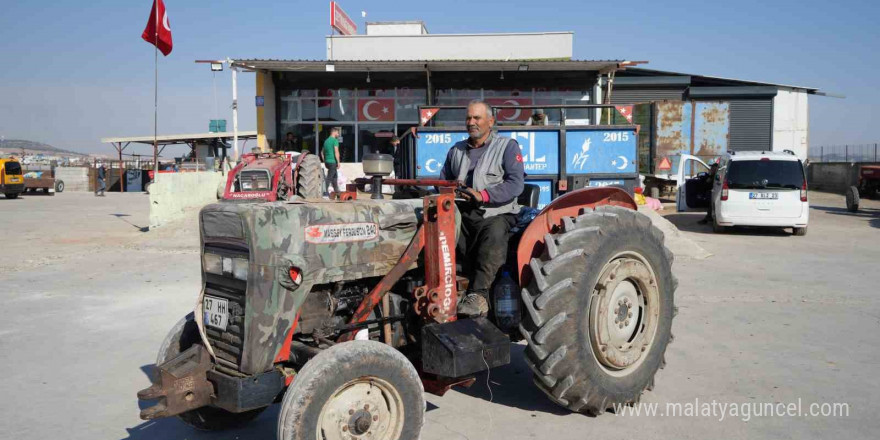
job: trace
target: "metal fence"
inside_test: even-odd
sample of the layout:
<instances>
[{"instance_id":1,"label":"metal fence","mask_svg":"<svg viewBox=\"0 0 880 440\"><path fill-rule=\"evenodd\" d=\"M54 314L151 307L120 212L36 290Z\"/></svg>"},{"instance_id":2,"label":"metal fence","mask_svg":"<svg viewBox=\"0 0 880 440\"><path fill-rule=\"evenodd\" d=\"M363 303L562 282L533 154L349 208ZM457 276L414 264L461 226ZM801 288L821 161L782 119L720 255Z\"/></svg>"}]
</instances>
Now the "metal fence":
<instances>
[{"instance_id":1,"label":"metal fence","mask_svg":"<svg viewBox=\"0 0 880 440\"><path fill-rule=\"evenodd\" d=\"M809 148L808 158L812 162L877 162L880 157L880 150L878 150L878 143L872 144L843 145L823 146L815 146Z\"/></svg>"}]
</instances>

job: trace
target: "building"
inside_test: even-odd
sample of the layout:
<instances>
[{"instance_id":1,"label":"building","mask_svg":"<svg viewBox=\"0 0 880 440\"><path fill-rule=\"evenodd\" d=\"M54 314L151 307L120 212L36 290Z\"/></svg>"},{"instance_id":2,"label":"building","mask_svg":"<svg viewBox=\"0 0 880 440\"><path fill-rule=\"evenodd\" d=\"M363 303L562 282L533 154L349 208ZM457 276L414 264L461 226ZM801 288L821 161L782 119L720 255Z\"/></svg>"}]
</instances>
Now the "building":
<instances>
[{"instance_id":1,"label":"building","mask_svg":"<svg viewBox=\"0 0 880 440\"><path fill-rule=\"evenodd\" d=\"M423 22L368 23L364 35L333 35L326 37L327 60L236 59L235 67L256 72L258 145L266 149L274 148L291 132L304 147L315 152L332 127L342 127L343 162L358 162L366 153L386 150L390 138L418 125L418 105L462 105L473 99L482 99L491 104L537 105L548 104L600 104L605 100L617 104L664 100L687 102L706 100L729 100L729 149L791 149L805 159L809 141L807 95L821 93L815 88L792 86L634 68L645 62L618 60L573 60L573 32L430 35ZM508 109L498 112L497 119L500 125L520 125L529 118L528 112ZM452 111L434 120L434 126L462 125L464 113ZM585 124L599 122L599 110L579 109L580 114L566 114ZM547 110L551 122L559 120L559 110Z\"/></svg>"}]
</instances>

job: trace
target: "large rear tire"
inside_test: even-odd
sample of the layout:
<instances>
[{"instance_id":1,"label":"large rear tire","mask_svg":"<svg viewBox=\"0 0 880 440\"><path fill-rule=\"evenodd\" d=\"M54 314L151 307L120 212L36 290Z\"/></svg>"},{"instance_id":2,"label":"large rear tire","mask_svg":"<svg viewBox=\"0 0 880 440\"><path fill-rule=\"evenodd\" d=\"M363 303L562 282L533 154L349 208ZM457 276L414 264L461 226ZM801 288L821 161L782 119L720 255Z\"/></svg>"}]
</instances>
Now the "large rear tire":
<instances>
[{"instance_id":1,"label":"large rear tire","mask_svg":"<svg viewBox=\"0 0 880 440\"><path fill-rule=\"evenodd\" d=\"M234 413L218 408L210 406L206 406L180 414L177 417L187 424L199 430L216 431L240 427L255 419L265 408L261 408L241 413ZM194 319L194 314L190 313L177 322L166 337L160 348L156 363L158 365L172 358L201 340L197 325Z\"/></svg>"},{"instance_id":2,"label":"large rear tire","mask_svg":"<svg viewBox=\"0 0 880 440\"><path fill-rule=\"evenodd\" d=\"M284 397L279 418L277 439L282 440L314 440L318 432L327 440L339 440L353 438L366 438L372 440L418 439L424 421L425 403L422 384L414 367L400 352L385 344L374 341L353 341L335 345L314 357L299 371Z\"/></svg>"},{"instance_id":3,"label":"large rear tire","mask_svg":"<svg viewBox=\"0 0 880 440\"><path fill-rule=\"evenodd\" d=\"M295 184L296 186L296 195L306 199L320 199L323 194L323 175L321 162L317 156L313 154L303 153L305 154L300 165Z\"/></svg>"},{"instance_id":4,"label":"large rear tire","mask_svg":"<svg viewBox=\"0 0 880 440\"><path fill-rule=\"evenodd\" d=\"M533 372L535 384L555 402L573 411L598 414L616 406L638 402L643 391L653 389L655 372L665 365L665 350L672 338L671 327L675 310L673 296L678 283L671 271L673 255L664 245L664 234L652 225L649 218L633 210L603 205L595 210L585 209L578 218L564 217L562 230L545 236L546 247L540 258L533 258L530 264L532 279L522 291L526 312L520 330L527 341L526 360Z\"/></svg>"},{"instance_id":5,"label":"large rear tire","mask_svg":"<svg viewBox=\"0 0 880 440\"><path fill-rule=\"evenodd\" d=\"M860 201L860 196L858 187L854 186L850 186L847 190L845 195L846 197L846 207L849 212L857 212L859 207Z\"/></svg>"}]
</instances>

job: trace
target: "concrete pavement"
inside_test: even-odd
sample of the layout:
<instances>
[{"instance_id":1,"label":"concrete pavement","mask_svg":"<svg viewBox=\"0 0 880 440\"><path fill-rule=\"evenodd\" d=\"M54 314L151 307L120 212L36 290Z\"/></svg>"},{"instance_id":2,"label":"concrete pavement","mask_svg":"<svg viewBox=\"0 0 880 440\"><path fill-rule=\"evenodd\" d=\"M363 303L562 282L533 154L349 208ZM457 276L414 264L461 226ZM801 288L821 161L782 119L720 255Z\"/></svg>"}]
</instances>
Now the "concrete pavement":
<instances>
[{"instance_id":1,"label":"concrete pavement","mask_svg":"<svg viewBox=\"0 0 880 440\"><path fill-rule=\"evenodd\" d=\"M680 311L673 328L676 337L667 354L668 366L658 374L655 391L644 394L643 403L680 404L717 401L732 404L800 402L805 410L812 403L848 403L849 417L727 417L721 422L714 416L675 417L612 415L589 417L558 409L535 388L519 353L523 347L513 346L513 364L480 376L472 389L451 391L443 397L429 396L423 439L452 439L715 438L870 438L879 429L877 400L880 332L880 203L866 200L859 214L846 213L842 196L811 192L811 221L807 237L796 237L774 231L738 230L726 235L714 235L708 226L696 224L700 214L670 214L665 217L712 256L703 259L678 256L673 269L681 282L675 298ZM149 215L146 195L129 193L96 198L89 193L63 193L53 197L28 196L18 200L0 199L4 251L0 252L0 296L4 311L0 324L0 433L0 437L22 439L274 439L277 404L246 428L220 433L198 433L175 419L139 421L136 391L150 384L145 372L155 360L157 348L170 326L193 307L200 285L197 232L192 223L145 232Z\"/></svg>"}]
</instances>

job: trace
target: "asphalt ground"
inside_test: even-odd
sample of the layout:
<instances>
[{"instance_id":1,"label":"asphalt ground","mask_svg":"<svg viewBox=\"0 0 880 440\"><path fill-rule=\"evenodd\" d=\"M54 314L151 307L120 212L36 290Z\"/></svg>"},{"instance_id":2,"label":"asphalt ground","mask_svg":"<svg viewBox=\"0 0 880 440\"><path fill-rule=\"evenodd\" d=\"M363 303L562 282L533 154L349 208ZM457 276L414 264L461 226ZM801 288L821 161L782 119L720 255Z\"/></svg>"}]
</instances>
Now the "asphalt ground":
<instances>
[{"instance_id":1,"label":"asphalt ground","mask_svg":"<svg viewBox=\"0 0 880 440\"><path fill-rule=\"evenodd\" d=\"M874 438L880 427L880 380L876 374L880 361L880 201L863 201L860 213L846 213L842 195L811 193L811 215L808 235L799 238L778 230L738 229L720 236L697 222L702 215L665 213L681 234L713 255L699 258L678 255L673 268L681 283L675 298L680 311L674 323L675 342L667 349L667 367L658 374L655 389L643 396L642 412L656 403L657 415L607 414L596 417L573 414L554 406L532 383L518 344L512 347L512 364L481 375L471 389L456 389L441 397L429 395L423 439L746 438ZM147 195L129 193L97 198L89 193L67 193L54 196L30 196L15 200L0 199L0 302L3 306L0 325L0 439L274 439L279 405L273 406L246 428L218 433L197 432L175 419L141 422L135 392L149 385L148 375L166 331L195 304L200 286L198 236L192 222L144 232L148 219ZM777 414L778 404L799 409L800 415ZM840 416L821 416L821 411L834 403ZM775 413L757 410L773 404ZM812 403L820 415L810 416Z\"/></svg>"}]
</instances>

